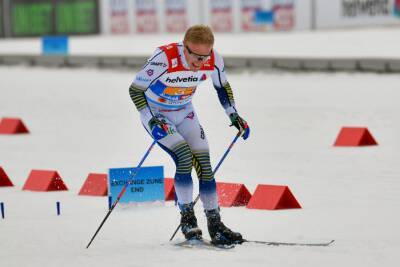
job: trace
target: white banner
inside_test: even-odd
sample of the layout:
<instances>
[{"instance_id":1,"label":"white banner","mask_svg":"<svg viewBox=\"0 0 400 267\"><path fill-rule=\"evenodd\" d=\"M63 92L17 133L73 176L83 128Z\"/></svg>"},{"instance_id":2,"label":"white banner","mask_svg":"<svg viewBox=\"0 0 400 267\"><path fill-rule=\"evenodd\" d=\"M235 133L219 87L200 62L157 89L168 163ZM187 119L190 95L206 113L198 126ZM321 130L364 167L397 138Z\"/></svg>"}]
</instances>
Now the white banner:
<instances>
[{"instance_id":1,"label":"white banner","mask_svg":"<svg viewBox=\"0 0 400 267\"><path fill-rule=\"evenodd\" d=\"M274 30L290 30L294 28L295 24L295 11L296 13L294 0L274 0L272 6L272 8L274 16L274 23L273 21Z\"/></svg>"},{"instance_id":2,"label":"white banner","mask_svg":"<svg viewBox=\"0 0 400 267\"><path fill-rule=\"evenodd\" d=\"M137 32L142 33L153 33L158 31L157 7L157 4L155 0L137 0L135 1L136 7L136 13L135 11L136 19L136 28Z\"/></svg>"},{"instance_id":3,"label":"white banner","mask_svg":"<svg viewBox=\"0 0 400 267\"><path fill-rule=\"evenodd\" d=\"M129 33L130 29L129 24L128 3L128 0L110 0L109 5L110 3L110 19L111 33L116 34L125 33Z\"/></svg>"},{"instance_id":4,"label":"white banner","mask_svg":"<svg viewBox=\"0 0 400 267\"><path fill-rule=\"evenodd\" d=\"M318 0L316 6L317 28L342 27L349 26L364 26L381 25L400 24L399 8L400 4L400 0L329 0L331 1Z\"/></svg>"},{"instance_id":5,"label":"white banner","mask_svg":"<svg viewBox=\"0 0 400 267\"><path fill-rule=\"evenodd\" d=\"M210 14L211 26L215 32L232 32L234 27L233 6L232 0L213 0L211 1L210 2Z\"/></svg>"},{"instance_id":6,"label":"white banner","mask_svg":"<svg viewBox=\"0 0 400 267\"><path fill-rule=\"evenodd\" d=\"M295 0L241 0L242 29L244 31L255 31L278 30L290 30L294 28L296 23L295 18L296 9L295 8Z\"/></svg>"},{"instance_id":7,"label":"white banner","mask_svg":"<svg viewBox=\"0 0 400 267\"><path fill-rule=\"evenodd\" d=\"M265 30L265 26L259 24L255 22L255 16L256 12L262 10L263 8L263 0L241 0L241 27L242 31L261 31Z\"/></svg>"},{"instance_id":8,"label":"white banner","mask_svg":"<svg viewBox=\"0 0 400 267\"><path fill-rule=\"evenodd\" d=\"M183 32L188 28L187 9L186 4L186 0L165 0L165 18L166 28L167 32Z\"/></svg>"}]
</instances>

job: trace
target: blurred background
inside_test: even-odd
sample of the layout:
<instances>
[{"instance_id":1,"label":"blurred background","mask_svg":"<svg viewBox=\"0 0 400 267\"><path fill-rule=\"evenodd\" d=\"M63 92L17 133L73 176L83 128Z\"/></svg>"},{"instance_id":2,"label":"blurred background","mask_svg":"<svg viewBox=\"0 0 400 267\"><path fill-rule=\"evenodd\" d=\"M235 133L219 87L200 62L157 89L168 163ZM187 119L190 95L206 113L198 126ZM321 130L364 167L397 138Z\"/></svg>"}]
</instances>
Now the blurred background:
<instances>
[{"instance_id":1,"label":"blurred background","mask_svg":"<svg viewBox=\"0 0 400 267\"><path fill-rule=\"evenodd\" d=\"M155 33L182 33L190 25L202 23L211 25L214 31L227 33L314 30L334 28L392 25L400 25L400 0L0 0L0 38L66 34L71 35L102 34L132 34Z\"/></svg>"}]
</instances>

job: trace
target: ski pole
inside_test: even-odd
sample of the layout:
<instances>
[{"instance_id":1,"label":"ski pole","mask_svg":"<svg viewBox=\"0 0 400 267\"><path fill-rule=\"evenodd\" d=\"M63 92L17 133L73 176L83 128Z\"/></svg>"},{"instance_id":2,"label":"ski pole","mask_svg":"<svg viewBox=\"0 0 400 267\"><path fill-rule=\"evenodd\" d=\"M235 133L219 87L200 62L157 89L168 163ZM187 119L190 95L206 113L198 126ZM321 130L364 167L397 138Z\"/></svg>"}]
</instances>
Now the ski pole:
<instances>
[{"instance_id":1,"label":"ski pole","mask_svg":"<svg viewBox=\"0 0 400 267\"><path fill-rule=\"evenodd\" d=\"M225 152L221 159L212 173L213 177L221 165L236 142L238 138L242 135L242 131L239 131L232 142L231 143L227 150ZM181 224L180 223L169 240L172 241L175 236L180 228L181 226ZM193 203L193 207L195 206L198 201L200 197L200 194L198 194Z\"/></svg>"},{"instance_id":2,"label":"ski pole","mask_svg":"<svg viewBox=\"0 0 400 267\"><path fill-rule=\"evenodd\" d=\"M88 249L91 244L98 233L107 219L110 215L113 210L120 200L125 193L128 186L129 185L132 183L132 179L139 173L141 166L145 160L156 143L155 139L152 144L150 146L141 160L138 166L136 171L130 178L124 186L117 198L110 208L108 212L93 236L88 244L86 248Z\"/></svg>"}]
</instances>

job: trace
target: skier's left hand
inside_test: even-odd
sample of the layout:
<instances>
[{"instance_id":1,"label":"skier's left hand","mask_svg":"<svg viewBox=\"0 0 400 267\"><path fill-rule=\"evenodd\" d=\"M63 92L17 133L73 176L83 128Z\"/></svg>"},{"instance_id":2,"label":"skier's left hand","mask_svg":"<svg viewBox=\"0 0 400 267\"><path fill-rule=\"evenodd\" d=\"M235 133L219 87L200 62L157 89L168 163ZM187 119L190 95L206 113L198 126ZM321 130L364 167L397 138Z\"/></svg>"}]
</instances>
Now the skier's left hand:
<instances>
[{"instance_id":1,"label":"skier's left hand","mask_svg":"<svg viewBox=\"0 0 400 267\"><path fill-rule=\"evenodd\" d=\"M250 129L247 123L243 118L238 115L238 113L234 112L229 115L230 119L232 123L231 126L235 126L239 131L243 132L242 136L245 141L249 136L250 134Z\"/></svg>"}]
</instances>

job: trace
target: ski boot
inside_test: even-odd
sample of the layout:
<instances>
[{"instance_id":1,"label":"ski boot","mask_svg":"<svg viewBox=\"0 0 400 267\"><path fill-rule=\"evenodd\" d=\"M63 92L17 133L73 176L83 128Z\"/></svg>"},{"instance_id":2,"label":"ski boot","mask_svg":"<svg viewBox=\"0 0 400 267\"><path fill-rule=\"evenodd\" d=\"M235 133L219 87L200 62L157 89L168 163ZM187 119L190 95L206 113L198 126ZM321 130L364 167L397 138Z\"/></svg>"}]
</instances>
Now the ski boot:
<instances>
[{"instance_id":1,"label":"ski boot","mask_svg":"<svg viewBox=\"0 0 400 267\"><path fill-rule=\"evenodd\" d=\"M244 242L241 234L237 232L234 232L223 224L219 213L219 208L217 209L209 210L205 210L206 215L207 219L208 229L211 239L211 242L215 245L229 246L231 245L240 244Z\"/></svg>"},{"instance_id":2,"label":"ski boot","mask_svg":"<svg viewBox=\"0 0 400 267\"><path fill-rule=\"evenodd\" d=\"M199 228L197 224L197 220L195 216L193 207L193 203L188 203L190 204L185 204L181 205L181 203L179 206L181 210L181 228L182 232L187 240L191 240L196 239L201 240L202 238L202 232L200 228Z\"/></svg>"}]
</instances>

